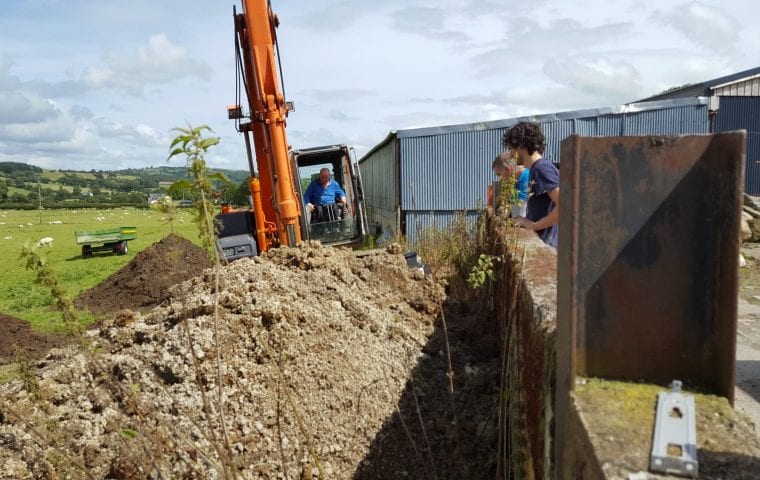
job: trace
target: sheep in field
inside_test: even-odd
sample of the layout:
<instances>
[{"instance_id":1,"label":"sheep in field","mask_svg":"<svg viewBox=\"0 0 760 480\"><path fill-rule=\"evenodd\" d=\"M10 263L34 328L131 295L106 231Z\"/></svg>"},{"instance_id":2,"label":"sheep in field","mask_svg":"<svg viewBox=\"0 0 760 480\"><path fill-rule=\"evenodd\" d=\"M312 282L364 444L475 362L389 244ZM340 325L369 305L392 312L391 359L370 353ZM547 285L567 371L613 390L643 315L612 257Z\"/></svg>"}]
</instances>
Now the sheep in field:
<instances>
[{"instance_id":1,"label":"sheep in field","mask_svg":"<svg viewBox=\"0 0 760 480\"><path fill-rule=\"evenodd\" d=\"M37 242L37 246L40 247L44 246L47 247L52 247L53 245L53 240L55 240L51 237L44 237Z\"/></svg>"}]
</instances>

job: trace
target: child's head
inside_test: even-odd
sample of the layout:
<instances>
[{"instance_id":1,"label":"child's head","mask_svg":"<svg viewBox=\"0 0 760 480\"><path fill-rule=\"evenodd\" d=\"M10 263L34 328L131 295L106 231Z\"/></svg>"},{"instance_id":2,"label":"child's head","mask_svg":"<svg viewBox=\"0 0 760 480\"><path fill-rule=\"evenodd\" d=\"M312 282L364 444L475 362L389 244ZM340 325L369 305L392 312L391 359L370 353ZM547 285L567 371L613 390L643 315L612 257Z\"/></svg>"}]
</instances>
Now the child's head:
<instances>
[{"instance_id":1,"label":"child's head","mask_svg":"<svg viewBox=\"0 0 760 480\"><path fill-rule=\"evenodd\" d=\"M492 164L492 168L495 175L502 179L506 179L514 175L517 167L516 161L513 152L509 149L502 152L496 156Z\"/></svg>"}]
</instances>

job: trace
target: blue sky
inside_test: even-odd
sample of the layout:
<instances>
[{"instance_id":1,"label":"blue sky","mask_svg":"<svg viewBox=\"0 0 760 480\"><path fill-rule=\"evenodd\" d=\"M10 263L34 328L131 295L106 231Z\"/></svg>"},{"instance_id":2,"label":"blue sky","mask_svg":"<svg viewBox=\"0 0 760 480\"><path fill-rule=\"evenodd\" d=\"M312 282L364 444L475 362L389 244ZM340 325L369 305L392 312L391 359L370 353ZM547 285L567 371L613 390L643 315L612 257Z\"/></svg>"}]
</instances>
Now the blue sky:
<instances>
[{"instance_id":1,"label":"blue sky","mask_svg":"<svg viewBox=\"0 0 760 480\"><path fill-rule=\"evenodd\" d=\"M760 36L755 31L760 5L751 0L708 2L561 0L510 1L480 0L447 1L385 0L319 1L271 0L282 26L278 29L286 95L297 105L288 120L288 140L296 149L341 142L354 147L360 157L392 130L493 120L509 117L624 104L677 85L698 82L760 66ZM226 117L225 107L234 101L235 74L232 11L234 0L228 3L196 0L131 0L125 3L88 0L3 0L0 21L0 161L19 161L54 169L111 169L165 165L173 126L208 124L222 140L207 159L213 167L247 169L243 140Z\"/></svg>"}]
</instances>

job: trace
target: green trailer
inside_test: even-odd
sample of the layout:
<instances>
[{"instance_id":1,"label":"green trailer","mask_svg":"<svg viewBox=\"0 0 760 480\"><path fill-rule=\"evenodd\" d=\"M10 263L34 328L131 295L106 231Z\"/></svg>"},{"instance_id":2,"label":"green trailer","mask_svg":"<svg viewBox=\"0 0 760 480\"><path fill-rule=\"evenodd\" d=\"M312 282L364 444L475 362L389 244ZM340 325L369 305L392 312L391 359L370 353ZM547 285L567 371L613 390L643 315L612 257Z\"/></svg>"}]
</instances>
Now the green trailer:
<instances>
[{"instance_id":1,"label":"green trailer","mask_svg":"<svg viewBox=\"0 0 760 480\"><path fill-rule=\"evenodd\" d=\"M84 258L92 256L93 252L102 251L112 251L114 254L123 255L128 252L128 240L132 240L136 238L137 227L123 226L122 227L74 232L77 244L81 245L81 253Z\"/></svg>"}]
</instances>

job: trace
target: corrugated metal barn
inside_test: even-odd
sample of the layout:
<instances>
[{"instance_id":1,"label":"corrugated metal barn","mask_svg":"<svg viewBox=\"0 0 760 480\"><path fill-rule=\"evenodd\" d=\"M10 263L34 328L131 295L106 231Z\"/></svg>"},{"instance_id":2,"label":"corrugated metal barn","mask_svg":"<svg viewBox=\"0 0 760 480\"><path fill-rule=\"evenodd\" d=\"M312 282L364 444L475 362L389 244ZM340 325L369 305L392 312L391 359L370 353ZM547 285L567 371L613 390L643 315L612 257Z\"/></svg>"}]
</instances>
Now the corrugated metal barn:
<instances>
[{"instance_id":1,"label":"corrugated metal barn","mask_svg":"<svg viewBox=\"0 0 760 480\"><path fill-rule=\"evenodd\" d=\"M572 134L588 136L703 134L710 132L710 118L708 114L708 99L703 96L637 103L622 106L507 119L488 122L394 131L359 160L369 221L386 231L403 233L411 245L415 244L418 230L432 227L441 228L460 213L474 217L485 202L487 188L495 179L491 169L492 160L502 150L501 138L506 129L520 121L534 121L540 123L547 139L546 157L559 164L559 143Z\"/></svg>"},{"instance_id":2,"label":"corrugated metal barn","mask_svg":"<svg viewBox=\"0 0 760 480\"><path fill-rule=\"evenodd\" d=\"M641 101L656 101L668 99L703 97L710 97L711 121L711 132L725 132L743 129L747 131L747 141L745 171L745 192L752 195L760 195L760 66L745 71L695 84L688 85L670 90L661 94L644 99Z\"/></svg>"}]
</instances>

